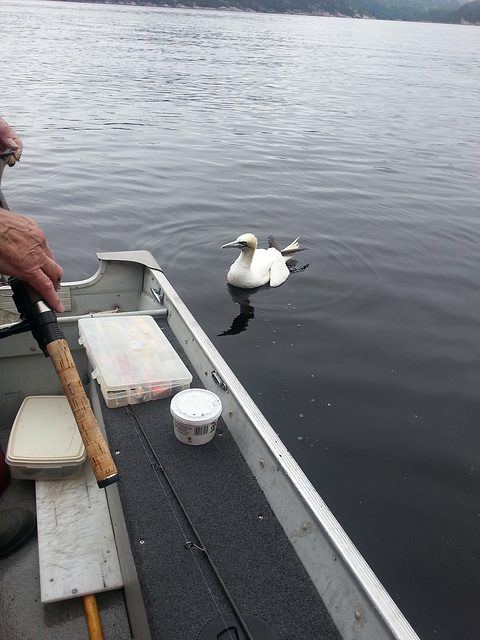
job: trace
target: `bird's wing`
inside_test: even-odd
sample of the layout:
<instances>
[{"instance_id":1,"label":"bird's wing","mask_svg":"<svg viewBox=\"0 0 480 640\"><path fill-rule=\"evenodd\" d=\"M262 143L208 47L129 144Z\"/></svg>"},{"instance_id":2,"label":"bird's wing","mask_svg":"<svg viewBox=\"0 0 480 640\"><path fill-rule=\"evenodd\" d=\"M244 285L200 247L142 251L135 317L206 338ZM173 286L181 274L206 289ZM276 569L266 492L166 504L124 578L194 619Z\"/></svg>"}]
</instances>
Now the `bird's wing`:
<instances>
[{"instance_id":1,"label":"bird's wing","mask_svg":"<svg viewBox=\"0 0 480 640\"><path fill-rule=\"evenodd\" d=\"M284 261L281 254L278 254L276 258L272 263L270 271L270 286L275 287L281 285L288 278L289 274L289 270Z\"/></svg>"},{"instance_id":2,"label":"bird's wing","mask_svg":"<svg viewBox=\"0 0 480 640\"><path fill-rule=\"evenodd\" d=\"M273 235L269 235L268 238L268 244L269 248L274 248L281 252L280 246L278 244L275 237Z\"/></svg>"}]
</instances>

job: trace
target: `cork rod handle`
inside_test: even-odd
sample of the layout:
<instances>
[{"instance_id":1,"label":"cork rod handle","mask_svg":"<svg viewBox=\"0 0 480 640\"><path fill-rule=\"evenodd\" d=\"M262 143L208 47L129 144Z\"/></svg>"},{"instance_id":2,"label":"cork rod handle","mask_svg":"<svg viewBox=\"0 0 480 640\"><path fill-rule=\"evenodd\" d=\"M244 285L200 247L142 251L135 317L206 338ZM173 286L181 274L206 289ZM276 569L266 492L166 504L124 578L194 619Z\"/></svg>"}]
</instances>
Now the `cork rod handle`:
<instances>
[{"instance_id":1,"label":"cork rod handle","mask_svg":"<svg viewBox=\"0 0 480 640\"><path fill-rule=\"evenodd\" d=\"M53 363L74 416L99 487L103 488L117 481L118 477L117 470L86 395L66 340L62 339L47 344L47 350L50 358Z\"/></svg>"}]
</instances>

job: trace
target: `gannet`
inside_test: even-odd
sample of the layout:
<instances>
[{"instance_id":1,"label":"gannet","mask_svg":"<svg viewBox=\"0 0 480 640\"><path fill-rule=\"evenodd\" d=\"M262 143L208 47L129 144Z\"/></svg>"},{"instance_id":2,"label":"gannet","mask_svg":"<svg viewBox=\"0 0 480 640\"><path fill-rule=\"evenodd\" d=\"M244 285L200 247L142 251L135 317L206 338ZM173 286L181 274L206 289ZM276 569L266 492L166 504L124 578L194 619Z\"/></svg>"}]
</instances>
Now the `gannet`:
<instances>
[{"instance_id":1,"label":"gannet","mask_svg":"<svg viewBox=\"0 0 480 640\"><path fill-rule=\"evenodd\" d=\"M268 237L269 249L257 249L257 239L252 233L247 233L238 237L235 241L225 244L220 248L237 248L241 250L239 257L231 266L227 275L227 282L234 286L245 289L253 288L268 284L272 287L276 287L282 284L288 277L290 272L285 262L293 257L295 253L301 250L298 243L298 238L281 251L272 235Z\"/></svg>"}]
</instances>

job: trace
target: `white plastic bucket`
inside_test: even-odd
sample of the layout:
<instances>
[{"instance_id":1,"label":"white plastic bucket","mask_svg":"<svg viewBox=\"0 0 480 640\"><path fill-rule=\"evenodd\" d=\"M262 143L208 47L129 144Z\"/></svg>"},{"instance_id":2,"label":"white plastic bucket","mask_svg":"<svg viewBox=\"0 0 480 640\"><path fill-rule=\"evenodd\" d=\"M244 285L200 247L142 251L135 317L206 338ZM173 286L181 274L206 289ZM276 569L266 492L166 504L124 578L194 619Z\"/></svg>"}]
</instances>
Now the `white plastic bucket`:
<instances>
[{"instance_id":1,"label":"white plastic bucket","mask_svg":"<svg viewBox=\"0 0 480 640\"><path fill-rule=\"evenodd\" d=\"M186 444L193 445L201 445L207 443L214 437L218 419L222 411L222 406L220 398L208 390L192 388L180 392L173 397L170 408L174 424L174 432L177 439Z\"/></svg>"}]
</instances>

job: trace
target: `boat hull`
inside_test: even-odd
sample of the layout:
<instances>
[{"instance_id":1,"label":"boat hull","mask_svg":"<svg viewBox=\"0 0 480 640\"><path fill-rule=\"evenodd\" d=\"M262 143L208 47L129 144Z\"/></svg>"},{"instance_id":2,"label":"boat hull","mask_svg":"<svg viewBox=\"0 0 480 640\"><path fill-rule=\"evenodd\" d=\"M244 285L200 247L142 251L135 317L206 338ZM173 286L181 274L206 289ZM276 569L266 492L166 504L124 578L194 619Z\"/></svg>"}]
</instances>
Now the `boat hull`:
<instances>
[{"instance_id":1,"label":"boat hull","mask_svg":"<svg viewBox=\"0 0 480 640\"><path fill-rule=\"evenodd\" d=\"M90 378L89 364L84 349L78 345L78 319L88 314L106 313L149 314L164 320L187 358L199 384L218 395L222 402L224 427L261 492L342 637L369 640L383 639L414 640L418 637L276 433L182 301L154 259L148 252L99 253L99 269L91 279L64 284L61 291L66 312L57 318L65 334L81 377L86 383ZM53 368L30 336L24 334L1 341L0 373L6 382L2 397L6 419L12 421L23 398L28 395L61 393ZM125 528L121 495L117 486L107 488L124 577L126 597L136 637L146 638L149 625L138 569L138 558L133 559L131 535ZM89 383L87 387L97 420L106 429L104 405L96 385ZM2 300L8 300L8 288L2 288ZM137 492L147 491L148 486L139 486Z\"/></svg>"}]
</instances>

